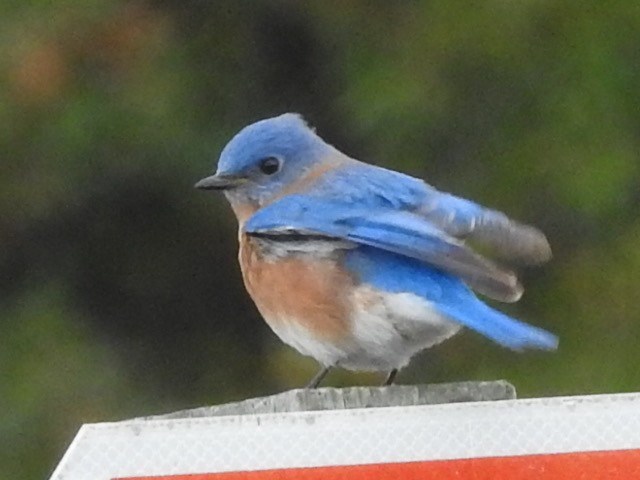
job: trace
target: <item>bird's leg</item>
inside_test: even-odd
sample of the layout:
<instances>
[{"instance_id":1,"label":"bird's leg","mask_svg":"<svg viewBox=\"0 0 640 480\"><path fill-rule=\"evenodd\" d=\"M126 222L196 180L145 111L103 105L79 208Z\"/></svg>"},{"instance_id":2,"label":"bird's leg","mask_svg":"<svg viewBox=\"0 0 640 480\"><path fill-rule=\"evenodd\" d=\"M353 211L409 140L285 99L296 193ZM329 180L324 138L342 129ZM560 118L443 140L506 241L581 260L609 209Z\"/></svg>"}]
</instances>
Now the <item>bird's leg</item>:
<instances>
[{"instance_id":1,"label":"bird's leg","mask_svg":"<svg viewBox=\"0 0 640 480\"><path fill-rule=\"evenodd\" d=\"M305 388L309 389L313 388L317 388L321 382L327 374L331 368L330 366L323 366L318 372L311 380L306 386Z\"/></svg>"},{"instance_id":2,"label":"bird's leg","mask_svg":"<svg viewBox=\"0 0 640 480\"><path fill-rule=\"evenodd\" d=\"M382 386L388 386L393 384L396 376L398 372L398 369L392 369L387 376L385 380L382 384Z\"/></svg>"}]
</instances>

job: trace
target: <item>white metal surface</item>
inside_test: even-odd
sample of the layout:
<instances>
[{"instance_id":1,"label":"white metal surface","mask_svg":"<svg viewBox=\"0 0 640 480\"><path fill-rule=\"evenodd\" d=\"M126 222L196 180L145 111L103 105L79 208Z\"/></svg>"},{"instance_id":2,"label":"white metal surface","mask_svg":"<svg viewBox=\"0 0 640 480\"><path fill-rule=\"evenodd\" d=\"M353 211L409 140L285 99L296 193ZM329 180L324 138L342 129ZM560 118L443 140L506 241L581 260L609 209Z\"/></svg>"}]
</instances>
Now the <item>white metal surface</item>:
<instances>
[{"instance_id":1,"label":"white metal surface","mask_svg":"<svg viewBox=\"0 0 640 480\"><path fill-rule=\"evenodd\" d=\"M428 406L398 407L168 420L132 421L83 425L52 477L52 480L78 480L141 476L238 471L317 466L364 464L589 451L633 449L640 448L640 394L608 395L468 403Z\"/></svg>"}]
</instances>

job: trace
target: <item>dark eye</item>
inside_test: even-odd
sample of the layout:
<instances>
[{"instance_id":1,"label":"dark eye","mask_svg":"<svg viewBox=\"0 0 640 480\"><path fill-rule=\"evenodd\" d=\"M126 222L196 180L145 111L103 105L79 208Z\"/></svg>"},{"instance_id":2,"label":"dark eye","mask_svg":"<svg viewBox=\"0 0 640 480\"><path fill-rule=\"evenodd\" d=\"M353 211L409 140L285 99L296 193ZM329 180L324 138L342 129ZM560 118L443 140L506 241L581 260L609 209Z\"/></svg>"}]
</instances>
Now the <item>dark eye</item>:
<instances>
[{"instance_id":1,"label":"dark eye","mask_svg":"<svg viewBox=\"0 0 640 480\"><path fill-rule=\"evenodd\" d=\"M273 157L268 157L260 161L259 167L262 172L267 175L271 175L277 173L280 168L280 162L277 158Z\"/></svg>"}]
</instances>

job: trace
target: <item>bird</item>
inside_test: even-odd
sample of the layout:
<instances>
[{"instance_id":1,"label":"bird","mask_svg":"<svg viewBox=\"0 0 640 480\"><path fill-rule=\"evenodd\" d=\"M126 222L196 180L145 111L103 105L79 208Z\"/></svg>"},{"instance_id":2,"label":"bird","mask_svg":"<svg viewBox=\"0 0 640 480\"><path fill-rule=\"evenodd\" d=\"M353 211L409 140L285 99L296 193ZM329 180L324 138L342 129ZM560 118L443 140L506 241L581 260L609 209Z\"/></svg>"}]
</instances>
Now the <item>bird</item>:
<instances>
[{"instance_id":1,"label":"bird","mask_svg":"<svg viewBox=\"0 0 640 480\"><path fill-rule=\"evenodd\" d=\"M215 172L194 184L197 189L223 191L238 221L239 259L244 285L264 320L283 342L320 363L320 369L306 387L317 388L331 368L386 373L383 385L392 385L399 370L407 365L413 356L457 334L463 327L478 333L503 346L518 352L527 349L556 350L559 338L548 331L517 320L491 307L476 294L501 302L516 302L524 291L514 270L505 264L541 264L551 259L551 248L544 234L536 228L514 220L498 211L439 190L419 178L353 159L322 139L300 114L287 113L252 123L240 130L221 151ZM478 253L476 245L492 253Z\"/></svg>"}]
</instances>

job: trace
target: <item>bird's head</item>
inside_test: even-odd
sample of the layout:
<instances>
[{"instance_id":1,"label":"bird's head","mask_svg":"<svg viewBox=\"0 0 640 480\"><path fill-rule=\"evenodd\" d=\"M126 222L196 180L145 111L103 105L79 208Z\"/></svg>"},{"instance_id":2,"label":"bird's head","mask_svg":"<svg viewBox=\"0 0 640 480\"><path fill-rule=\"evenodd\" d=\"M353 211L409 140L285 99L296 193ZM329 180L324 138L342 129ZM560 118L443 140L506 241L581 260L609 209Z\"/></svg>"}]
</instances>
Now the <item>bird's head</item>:
<instances>
[{"instance_id":1,"label":"bird's head","mask_svg":"<svg viewBox=\"0 0 640 480\"><path fill-rule=\"evenodd\" d=\"M244 128L229 141L222 151L215 174L199 181L194 187L206 190L222 190L234 208L247 207L260 208L274 196L303 176L319 162L332 148L313 132L298 114L287 113L280 116L259 121Z\"/></svg>"}]
</instances>

